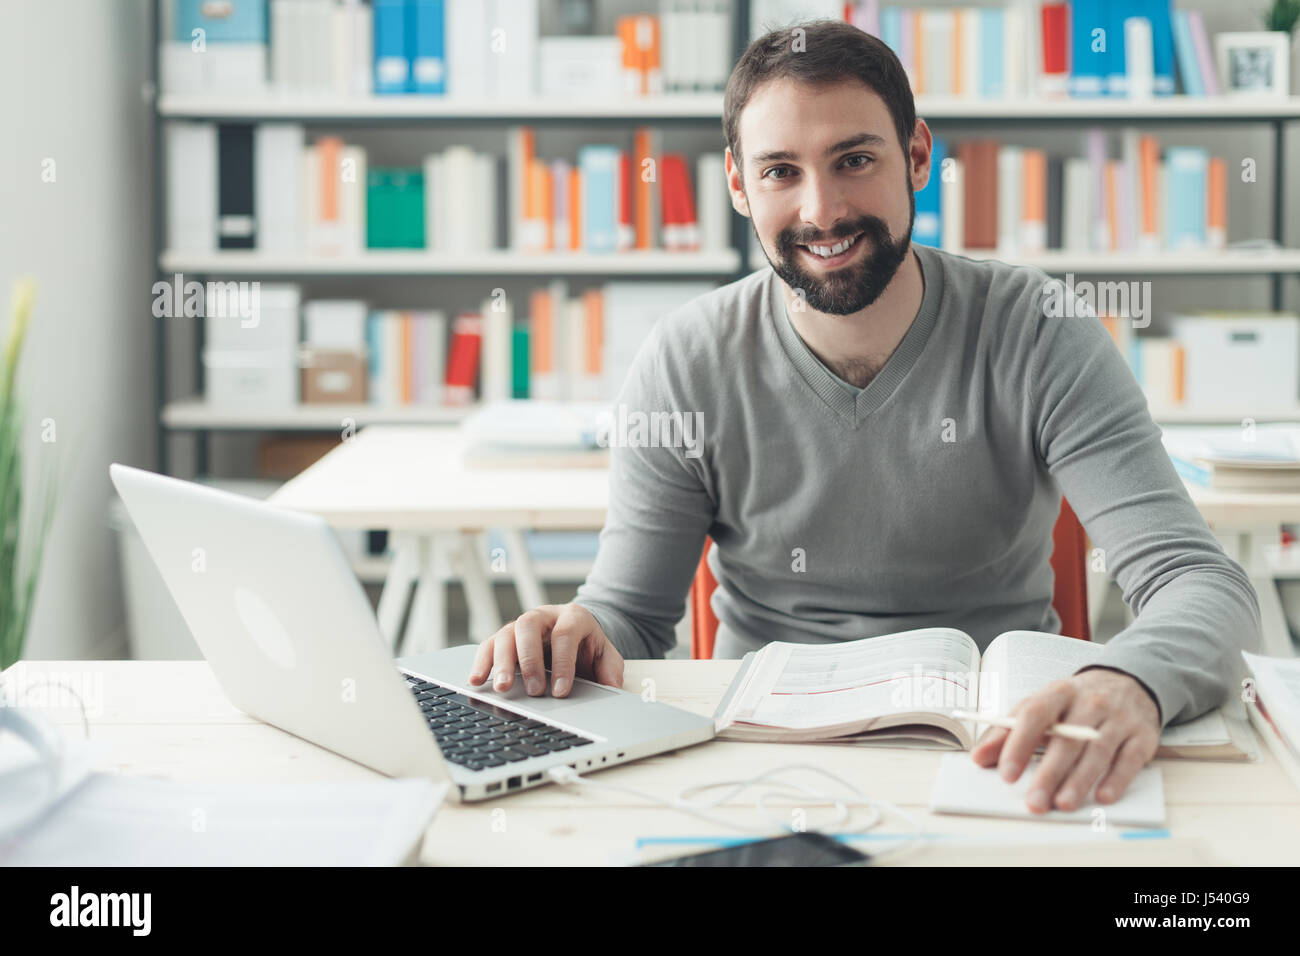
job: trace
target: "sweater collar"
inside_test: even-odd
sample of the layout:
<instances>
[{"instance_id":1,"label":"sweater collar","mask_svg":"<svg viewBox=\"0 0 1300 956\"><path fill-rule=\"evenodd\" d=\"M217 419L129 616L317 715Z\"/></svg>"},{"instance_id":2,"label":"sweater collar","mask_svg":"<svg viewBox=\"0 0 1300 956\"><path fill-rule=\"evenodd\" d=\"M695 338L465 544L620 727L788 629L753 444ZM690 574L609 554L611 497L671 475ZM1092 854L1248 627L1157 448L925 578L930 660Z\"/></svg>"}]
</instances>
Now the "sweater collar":
<instances>
[{"instance_id":1,"label":"sweater collar","mask_svg":"<svg viewBox=\"0 0 1300 956\"><path fill-rule=\"evenodd\" d=\"M782 282L773 269L769 275L771 306L769 313L784 350L799 374L833 411L854 428L886 401L897 388L920 356L936 323L943 292L943 269L940 255L930 247L912 243L911 248L917 256L924 283L922 303L908 330L892 354L871 382L855 396L849 393L838 378L826 368L798 334L790 318L781 286Z\"/></svg>"}]
</instances>

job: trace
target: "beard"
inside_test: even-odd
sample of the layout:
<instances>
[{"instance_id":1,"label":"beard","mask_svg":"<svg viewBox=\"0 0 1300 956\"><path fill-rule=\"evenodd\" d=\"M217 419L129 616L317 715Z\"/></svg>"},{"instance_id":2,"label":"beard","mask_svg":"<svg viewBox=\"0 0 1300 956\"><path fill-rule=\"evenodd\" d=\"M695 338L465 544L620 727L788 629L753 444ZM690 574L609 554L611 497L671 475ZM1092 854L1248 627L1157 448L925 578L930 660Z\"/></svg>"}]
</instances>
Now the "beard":
<instances>
[{"instance_id":1,"label":"beard","mask_svg":"<svg viewBox=\"0 0 1300 956\"><path fill-rule=\"evenodd\" d=\"M852 262L826 273L815 274L801 267L798 240L804 237L796 230L787 230L777 236L775 245L779 258L775 261L763 250L772 268L792 289L803 290L805 301L812 309L825 314L847 315L858 312L874 303L889 285L907 255L915 214L915 196L908 183L909 221L907 229L897 241L892 237L886 223L878 217L866 216L854 222L842 224L830 238L820 237L817 244L832 245L839 240L863 234L859 241L869 246Z\"/></svg>"}]
</instances>

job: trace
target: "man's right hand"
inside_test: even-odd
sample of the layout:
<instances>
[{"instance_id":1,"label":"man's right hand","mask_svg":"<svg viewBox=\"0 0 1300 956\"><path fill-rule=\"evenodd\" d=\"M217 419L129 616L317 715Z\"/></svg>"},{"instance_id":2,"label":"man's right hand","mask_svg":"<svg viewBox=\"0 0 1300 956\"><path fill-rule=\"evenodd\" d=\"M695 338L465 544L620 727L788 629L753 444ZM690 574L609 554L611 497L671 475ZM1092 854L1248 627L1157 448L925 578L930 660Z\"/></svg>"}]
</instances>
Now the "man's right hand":
<instances>
[{"instance_id":1,"label":"man's right hand","mask_svg":"<svg viewBox=\"0 0 1300 956\"><path fill-rule=\"evenodd\" d=\"M546 659L549 650L553 697L568 696L575 675L621 689L625 660L608 639L590 611L576 603L563 605L545 605L524 613L481 644L469 675L470 683L476 686L486 682L490 670L495 670L494 689L507 692L513 684L517 662L529 696L539 696L546 692Z\"/></svg>"}]
</instances>

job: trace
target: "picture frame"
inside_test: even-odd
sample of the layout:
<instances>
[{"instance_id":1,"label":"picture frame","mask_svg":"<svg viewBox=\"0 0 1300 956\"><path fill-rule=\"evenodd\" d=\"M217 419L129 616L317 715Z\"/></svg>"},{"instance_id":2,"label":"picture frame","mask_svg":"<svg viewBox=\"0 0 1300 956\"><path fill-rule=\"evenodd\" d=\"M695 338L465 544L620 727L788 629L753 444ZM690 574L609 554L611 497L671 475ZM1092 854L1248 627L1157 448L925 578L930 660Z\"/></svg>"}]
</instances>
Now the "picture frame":
<instances>
[{"instance_id":1,"label":"picture frame","mask_svg":"<svg viewBox=\"0 0 1300 956\"><path fill-rule=\"evenodd\" d=\"M1279 31L1258 31L1254 32L1226 32L1215 35L1216 62L1222 94L1232 96L1288 96L1290 89L1290 35Z\"/></svg>"}]
</instances>

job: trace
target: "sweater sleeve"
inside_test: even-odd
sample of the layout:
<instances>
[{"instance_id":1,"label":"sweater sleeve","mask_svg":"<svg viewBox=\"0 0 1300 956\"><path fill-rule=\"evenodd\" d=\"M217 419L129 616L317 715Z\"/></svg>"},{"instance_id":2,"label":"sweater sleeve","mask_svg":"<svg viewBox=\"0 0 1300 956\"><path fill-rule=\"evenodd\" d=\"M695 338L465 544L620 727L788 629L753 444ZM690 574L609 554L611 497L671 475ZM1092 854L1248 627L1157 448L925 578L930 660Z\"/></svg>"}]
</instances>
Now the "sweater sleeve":
<instances>
[{"instance_id":1,"label":"sweater sleeve","mask_svg":"<svg viewBox=\"0 0 1300 956\"><path fill-rule=\"evenodd\" d=\"M611 445L609 506L593 568L574 600L592 613L608 638L626 659L660 658L675 645L675 626L684 614L686 597L716 508L703 480L706 420L699 409L674 408L661 389L663 322L656 325L640 348L615 404ZM663 425L677 414L704 423L690 432ZM663 439L674 435L691 437L693 443Z\"/></svg>"},{"instance_id":2,"label":"sweater sleeve","mask_svg":"<svg viewBox=\"0 0 1300 956\"><path fill-rule=\"evenodd\" d=\"M1242 666L1240 651L1259 647L1260 621L1257 596L1243 569L1224 554L1174 469L1140 387L1102 323L1082 305L1059 317L1044 314L1045 297L1035 300L1035 334L1031 354L1028 399L1041 458L1077 515L1135 615L1133 622L1106 644L1098 665L1131 674L1147 688L1158 704L1162 726L1191 719L1221 704L1232 691Z\"/></svg>"}]
</instances>

